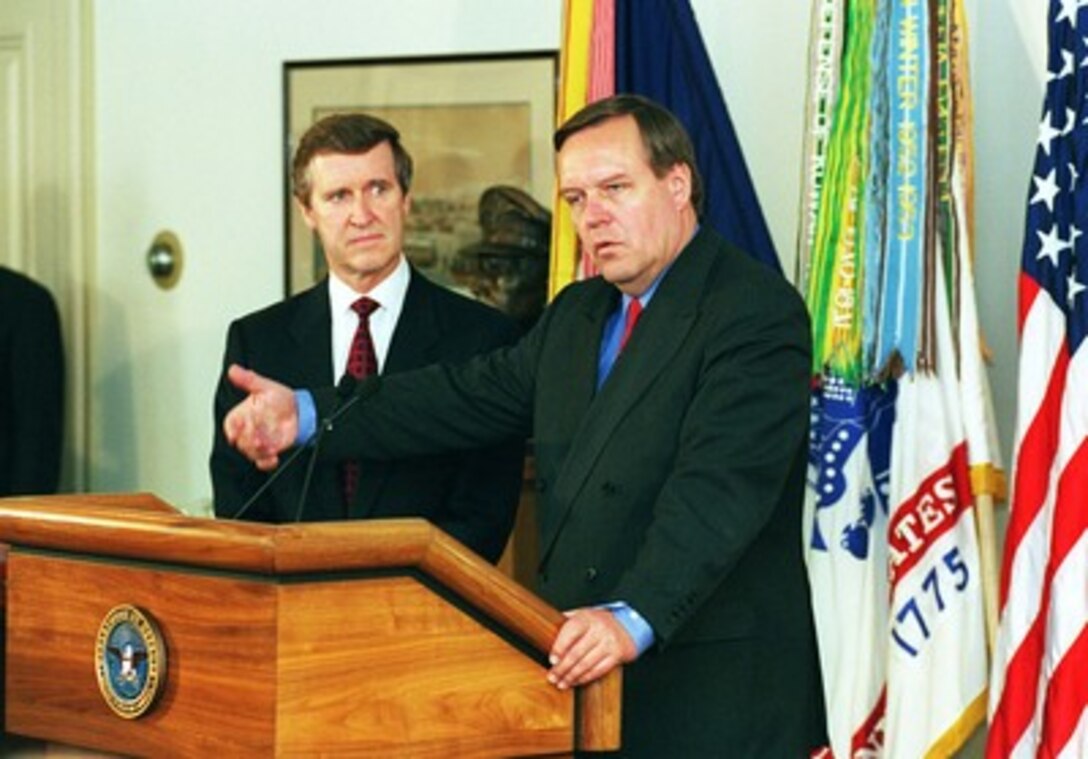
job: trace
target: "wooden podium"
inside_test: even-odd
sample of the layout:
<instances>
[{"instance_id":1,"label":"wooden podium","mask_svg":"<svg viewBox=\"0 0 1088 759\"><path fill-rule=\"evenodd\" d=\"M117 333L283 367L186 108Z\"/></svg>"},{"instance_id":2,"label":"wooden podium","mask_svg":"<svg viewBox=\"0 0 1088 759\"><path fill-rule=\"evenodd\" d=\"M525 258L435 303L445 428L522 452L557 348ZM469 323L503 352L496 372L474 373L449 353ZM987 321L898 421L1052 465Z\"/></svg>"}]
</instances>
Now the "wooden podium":
<instances>
[{"instance_id":1,"label":"wooden podium","mask_svg":"<svg viewBox=\"0 0 1088 759\"><path fill-rule=\"evenodd\" d=\"M546 655L563 616L424 520L408 519L276 526L186 517L150 494L0 498L0 541L7 545L5 725L10 733L120 754L147 756L273 756L318 755L447 757L557 755L619 747L620 671L577 691L559 691L545 681ZM165 651L164 679L157 699L144 715L131 719L116 715L99 688L95 660L103 619L120 604L136 607L156 623Z\"/></svg>"}]
</instances>

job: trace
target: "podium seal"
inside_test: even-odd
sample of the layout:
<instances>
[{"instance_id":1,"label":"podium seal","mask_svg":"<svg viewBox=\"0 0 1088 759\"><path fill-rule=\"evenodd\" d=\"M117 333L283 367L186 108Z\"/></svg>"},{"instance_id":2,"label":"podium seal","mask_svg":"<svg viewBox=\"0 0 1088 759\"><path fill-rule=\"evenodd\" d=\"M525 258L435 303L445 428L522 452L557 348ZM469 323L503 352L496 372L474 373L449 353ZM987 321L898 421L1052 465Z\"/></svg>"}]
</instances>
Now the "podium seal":
<instances>
[{"instance_id":1,"label":"podium seal","mask_svg":"<svg viewBox=\"0 0 1088 759\"><path fill-rule=\"evenodd\" d=\"M150 617L132 605L124 604L111 608L100 625L96 639L95 654L96 674L100 690L107 704L114 713L125 719L134 719L143 715L151 708L162 688L166 671L166 651L158 628Z\"/></svg>"}]
</instances>

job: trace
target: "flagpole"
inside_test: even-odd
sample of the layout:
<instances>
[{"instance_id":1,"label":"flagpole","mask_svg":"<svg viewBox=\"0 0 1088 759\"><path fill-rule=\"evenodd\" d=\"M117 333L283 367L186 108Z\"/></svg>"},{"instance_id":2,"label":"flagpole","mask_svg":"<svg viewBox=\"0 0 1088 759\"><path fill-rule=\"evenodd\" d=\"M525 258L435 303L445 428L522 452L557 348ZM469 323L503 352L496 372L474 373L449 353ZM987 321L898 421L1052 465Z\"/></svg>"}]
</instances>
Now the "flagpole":
<instances>
[{"instance_id":1,"label":"flagpole","mask_svg":"<svg viewBox=\"0 0 1088 759\"><path fill-rule=\"evenodd\" d=\"M996 534L994 516L994 496L989 493L980 493L975 498L975 510L976 526L979 542L979 557L988 647L991 655L995 649L999 617L998 582L998 568L996 549Z\"/></svg>"}]
</instances>

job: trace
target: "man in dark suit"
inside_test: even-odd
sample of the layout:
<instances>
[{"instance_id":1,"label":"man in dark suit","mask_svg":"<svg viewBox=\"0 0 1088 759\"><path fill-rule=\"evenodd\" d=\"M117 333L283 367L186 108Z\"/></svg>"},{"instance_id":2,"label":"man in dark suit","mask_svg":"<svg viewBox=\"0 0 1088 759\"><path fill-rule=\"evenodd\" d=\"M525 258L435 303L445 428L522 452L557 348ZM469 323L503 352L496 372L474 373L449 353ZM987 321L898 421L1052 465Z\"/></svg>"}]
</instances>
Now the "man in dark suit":
<instances>
[{"instance_id":1,"label":"man in dark suit","mask_svg":"<svg viewBox=\"0 0 1088 759\"><path fill-rule=\"evenodd\" d=\"M293 165L293 189L298 210L321 241L330 276L309 290L230 324L223 369L235 362L295 386L330 385L345 374L361 320L379 373L391 374L438 362L457 362L515 340L516 326L496 311L431 283L408 264L402 252L405 219L410 209L411 160L392 125L365 114L341 114L318 121L301 139ZM379 462L368 460L353 462L350 487L343 481L348 475L338 463L324 463L315 470L308 493L304 495L305 465L283 473L261 497L244 507L268 477L237 453L221 435L223 416L243 397L223 376L215 396L216 432L210 464L217 516L243 518L271 522L412 516L423 516L492 562L500 557L511 528L520 492L524 442L513 436L486 448ZM352 307L364 295L375 307L362 318Z\"/></svg>"},{"instance_id":2,"label":"man in dark suit","mask_svg":"<svg viewBox=\"0 0 1088 759\"><path fill-rule=\"evenodd\" d=\"M624 663L623 755L654 757L803 757L824 738L823 703L801 535L809 399L810 335L804 304L789 284L697 222L702 189L689 138L673 116L644 97L618 96L586 106L555 133L559 191L569 206L583 247L603 275L565 288L520 343L457 368L434 367L368 384L361 399L327 439L327 456L397 456L534 432L539 499L539 594L568 613L551 650L548 678L560 688L583 684ZM274 467L281 452L309 435L298 413L314 403L320 415L337 403L332 389L298 393L234 366L229 377L251 395L226 418L226 436L262 468Z\"/></svg>"},{"instance_id":3,"label":"man in dark suit","mask_svg":"<svg viewBox=\"0 0 1088 759\"><path fill-rule=\"evenodd\" d=\"M57 489L60 469L64 408L64 361L59 317L53 297L45 288L22 274L0 266L0 496L55 493Z\"/></svg>"}]
</instances>

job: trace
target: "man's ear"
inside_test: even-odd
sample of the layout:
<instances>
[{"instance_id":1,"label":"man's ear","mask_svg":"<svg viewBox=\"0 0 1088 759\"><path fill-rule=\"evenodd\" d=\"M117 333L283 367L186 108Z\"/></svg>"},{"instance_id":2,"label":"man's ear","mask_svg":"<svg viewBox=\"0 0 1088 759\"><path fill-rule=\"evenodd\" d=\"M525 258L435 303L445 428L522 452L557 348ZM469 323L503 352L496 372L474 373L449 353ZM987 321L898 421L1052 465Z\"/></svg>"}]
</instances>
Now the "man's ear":
<instances>
[{"instance_id":1,"label":"man's ear","mask_svg":"<svg viewBox=\"0 0 1088 759\"><path fill-rule=\"evenodd\" d=\"M299 196L293 196L294 204L302 216L307 226L311 230L315 230L317 225L316 219L312 208L308 201L304 202L297 197Z\"/></svg>"},{"instance_id":2,"label":"man's ear","mask_svg":"<svg viewBox=\"0 0 1088 759\"><path fill-rule=\"evenodd\" d=\"M666 175L666 182L677 209L690 205L692 192L692 178L691 167L684 163L678 162L671 167Z\"/></svg>"}]
</instances>

